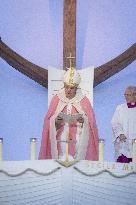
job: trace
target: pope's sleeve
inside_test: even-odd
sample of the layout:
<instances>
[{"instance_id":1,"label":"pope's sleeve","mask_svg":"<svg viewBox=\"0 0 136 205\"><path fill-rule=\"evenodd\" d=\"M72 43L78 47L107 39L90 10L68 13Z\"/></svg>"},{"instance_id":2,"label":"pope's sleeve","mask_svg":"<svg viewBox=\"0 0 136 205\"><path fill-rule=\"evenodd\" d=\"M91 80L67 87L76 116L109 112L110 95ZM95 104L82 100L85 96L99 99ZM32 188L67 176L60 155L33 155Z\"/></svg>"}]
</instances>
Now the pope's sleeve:
<instances>
[{"instance_id":1,"label":"pope's sleeve","mask_svg":"<svg viewBox=\"0 0 136 205\"><path fill-rule=\"evenodd\" d=\"M90 132L88 146L88 153L91 152L93 153L93 160L98 160L98 141L99 137L98 136L98 132L96 122L95 115L93 109L89 100L87 97L86 97L81 100L81 106L84 112L88 119L89 126ZM87 160L87 157L86 158Z\"/></svg>"},{"instance_id":2,"label":"pope's sleeve","mask_svg":"<svg viewBox=\"0 0 136 205\"><path fill-rule=\"evenodd\" d=\"M91 104L88 98L86 96L83 100L82 98L81 105L81 106L83 110L87 116L90 124L97 128L96 123L95 115Z\"/></svg>"},{"instance_id":3,"label":"pope's sleeve","mask_svg":"<svg viewBox=\"0 0 136 205\"><path fill-rule=\"evenodd\" d=\"M56 94L52 99L47 113L44 119L43 129L42 134L41 146L40 148L39 159L50 159L52 158L51 153L50 135L50 120L51 116L53 116L56 110L59 100L59 99Z\"/></svg>"}]
</instances>

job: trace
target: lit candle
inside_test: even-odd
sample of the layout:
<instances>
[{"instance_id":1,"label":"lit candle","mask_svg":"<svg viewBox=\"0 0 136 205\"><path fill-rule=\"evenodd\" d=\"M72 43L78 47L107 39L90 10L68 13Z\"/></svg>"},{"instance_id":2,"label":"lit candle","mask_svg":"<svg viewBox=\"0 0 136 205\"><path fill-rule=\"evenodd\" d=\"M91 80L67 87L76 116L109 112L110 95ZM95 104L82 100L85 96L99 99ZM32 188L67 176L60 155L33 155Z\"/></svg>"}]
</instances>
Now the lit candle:
<instances>
[{"instance_id":1,"label":"lit candle","mask_svg":"<svg viewBox=\"0 0 136 205\"><path fill-rule=\"evenodd\" d=\"M36 138L32 138L30 139L31 143L31 160L36 160Z\"/></svg>"},{"instance_id":2,"label":"lit candle","mask_svg":"<svg viewBox=\"0 0 136 205\"><path fill-rule=\"evenodd\" d=\"M132 140L133 144L133 148L132 151L133 149L132 158L132 162L135 163L136 163L136 139L134 139Z\"/></svg>"},{"instance_id":3,"label":"lit candle","mask_svg":"<svg viewBox=\"0 0 136 205\"><path fill-rule=\"evenodd\" d=\"M0 138L0 161L4 160L3 159L3 138Z\"/></svg>"},{"instance_id":4,"label":"lit candle","mask_svg":"<svg viewBox=\"0 0 136 205\"><path fill-rule=\"evenodd\" d=\"M104 161L104 139L99 139L99 161Z\"/></svg>"}]
</instances>

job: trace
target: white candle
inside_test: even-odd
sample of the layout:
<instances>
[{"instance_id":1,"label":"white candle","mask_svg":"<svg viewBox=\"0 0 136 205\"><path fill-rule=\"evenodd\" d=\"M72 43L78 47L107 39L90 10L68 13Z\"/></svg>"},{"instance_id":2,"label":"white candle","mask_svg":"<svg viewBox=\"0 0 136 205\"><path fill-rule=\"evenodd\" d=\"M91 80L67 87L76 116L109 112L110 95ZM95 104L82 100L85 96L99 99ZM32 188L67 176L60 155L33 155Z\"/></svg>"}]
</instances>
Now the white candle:
<instances>
[{"instance_id":1,"label":"white candle","mask_svg":"<svg viewBox=\"0 0 136 205\"><path fill-rule=\"evenodd\" d=\"M3 159L3 138L0 138L0 161L4 160Z\"/></svg>"},{"instance_id":2,"label":"white candle","mask_svg":"<svg viewBox=\"0 0 136 205\"><path fill-rule=\"evenodd\" d=\"M36 160L36 138L32 138L30 139L31 141L31 160Z\"/></svg>"},{"instance_id":3,"label":"white candle","mask_svg":"<svg viewBox=\"0 0 136 205\"><path fill-rule=\"evenodd\" d=\"M136 163L136 139L134 139L132 140L133 144L133 148L132 151L133 149L132 158L132 162L135 163Z\"/></svg>"},{"instance_id":4,"label":"white candle","mask_svg":"<svg viewBox=\"0 0 136 205\"><path fill-rule=\"evenodd\" d=\"M104 139L99 139L99 161L104 161Z\"/></svg>"}]
</instances>

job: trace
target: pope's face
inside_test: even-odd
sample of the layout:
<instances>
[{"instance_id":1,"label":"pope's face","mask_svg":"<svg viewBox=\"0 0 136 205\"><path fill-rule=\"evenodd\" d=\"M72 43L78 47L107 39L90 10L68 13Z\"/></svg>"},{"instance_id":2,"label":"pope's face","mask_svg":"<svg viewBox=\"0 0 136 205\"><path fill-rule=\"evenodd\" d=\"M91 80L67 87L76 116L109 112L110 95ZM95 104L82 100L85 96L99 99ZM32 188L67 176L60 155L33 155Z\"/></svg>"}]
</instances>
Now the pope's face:
<instances>
[{"instance_id":1,"label":"pope's face","mask_svg":"<svg viewBox=\"0 0 136 205\"><path fill-rule=\"evenodd\" d=\"M64 86L66 98L71 99L75 97L77 89L77 87L71 86L64 84Z\"/></svg>"},{"instance_id":2,"label":"pope's face","mask_svg":"<svg viewBox=\"0 0 136 205\"><path fill-rule=\"evenodd\" d=\"M136 96L130 91L132 90L126 89L124 95L127 103L132 103L136 102Z\"/></svg>"}]
</instances>

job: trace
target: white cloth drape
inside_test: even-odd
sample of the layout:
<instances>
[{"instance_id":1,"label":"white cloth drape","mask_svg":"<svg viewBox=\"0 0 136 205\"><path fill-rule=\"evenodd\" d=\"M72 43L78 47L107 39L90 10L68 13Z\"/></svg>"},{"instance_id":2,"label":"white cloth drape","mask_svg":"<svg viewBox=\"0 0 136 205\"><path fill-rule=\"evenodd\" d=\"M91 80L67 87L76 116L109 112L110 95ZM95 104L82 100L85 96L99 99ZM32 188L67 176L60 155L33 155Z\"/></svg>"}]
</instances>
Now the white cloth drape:
<instances>
[{"instance_id":1,"label":"white cloth drape","mask_svg":"<svg viewBox=\"0 0 136 205\"><path fill-rule=\"evenodd\" d=\"M132 157L132 139L135 139L136 137L136 108L129 108L128 109L127 104L120 104L122 105L118 105L113 116L112 121L113 138L113 142L115 146L115 157L116 159L122 154L129 158ZM126 142L120 142L119 138L118 138L120 134L123 134L127 137Z\"/></svg>"}]
</instances>

